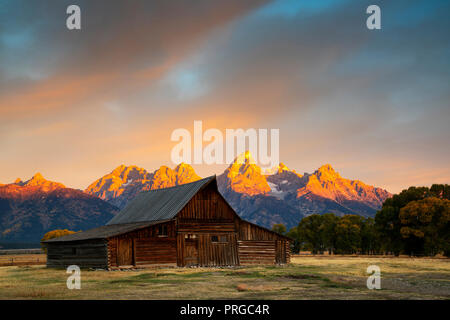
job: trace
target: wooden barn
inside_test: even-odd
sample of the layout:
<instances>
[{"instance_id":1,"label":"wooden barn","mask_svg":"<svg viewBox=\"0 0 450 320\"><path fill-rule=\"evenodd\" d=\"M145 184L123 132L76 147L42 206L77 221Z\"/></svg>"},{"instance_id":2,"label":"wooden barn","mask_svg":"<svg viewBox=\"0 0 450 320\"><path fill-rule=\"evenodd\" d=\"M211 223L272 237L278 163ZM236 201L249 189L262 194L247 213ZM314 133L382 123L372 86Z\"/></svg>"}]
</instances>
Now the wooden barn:
<instances>
[{"instance_id":1,"label":"wooden barn","mask_svg":"<svg viewBox=\"0 0 450 320\"><path fill-rule=\"evenodd\" d=\"M256 264L284 264L290 262L290 239L240 218L218 191L216 177L212 176L195 182L168 188L141 192L118 214L104 226L78 233L48 240L43 243L47 249L47 267L66 267L71 264L84 268L113 268L131 266L169 265L174 266L232 266Z\"/></svg>"}]
</instances>

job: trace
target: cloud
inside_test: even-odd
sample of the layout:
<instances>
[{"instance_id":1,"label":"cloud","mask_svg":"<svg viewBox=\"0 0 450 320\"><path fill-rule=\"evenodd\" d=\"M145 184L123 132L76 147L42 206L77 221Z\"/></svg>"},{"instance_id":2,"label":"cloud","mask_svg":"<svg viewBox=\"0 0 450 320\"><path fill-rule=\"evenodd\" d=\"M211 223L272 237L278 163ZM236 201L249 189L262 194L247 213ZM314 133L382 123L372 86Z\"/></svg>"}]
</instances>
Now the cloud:
<instances>
[{"instance_id":1,"label":"cloud","mask_svg":"<svg viewBox=\"0 0 450 320\"><path fill-rule=\"evenodd\" d=\"M79 1L82 12L82 32L65 30L65 9L71 1L12 1L2 2L0 21L0 145L5 155L0 164L8 173L0 177L3 182L26 170L53 170L64 184L83 187L118 163L134 163L150 169L169 160L171 147L170 134L176 128L191 128L194 120L203 120L204 127L229 128L280 128L281 158L289 167L310 172L324 163L332 163L346 175L396 191L411 184L448 180L448 148L443 147L450 138L448 119L450 46L447 41L450 28L446 14L449 4L444 1L419 2L399 1L382 3L382 30L370 31L365 27L366 9L371 1L348 2L336 1L306 2L285 0L267 1L131 1L125 2ZM217 167L198 167L203 175L211 174Z\"/></svg>"},{"instance_id":2,"label":"cloud","mask_svg":"<svg viewBox=\"0 0 450 320\"><path fill-rule=\"evenodd\" d=\"M54 108L75 107L80 96L89 95L96 97L98 93L106 93L106 86L110 89L107 94L138 89L169 71L174 64L199 45L211 31L264 2L259 0L243 2L233 0L224 2L197 1L190 3L183 1L159 2L137 1L118 2L104 1L83 1L79 3L82 13L82 31L69 31L64 27L65 17L64 13L69 1L31 3L20 1L7 3L7 11L15 14L2 14L0 39L7 39L4 50L0 51L0 56L8 65L1 63L0 69L5 71L0 83L9 81L16 78L16 83L0 99L0 114L22 113L28 110L50 110ZM25 61L28 70L35 69L42 63L47 66L44 79L27 76L17 71ZM25 83L20 86L20 79ZM16 42L27 42L20 45ZM71 100L75 103L66 103ZM66 101L61 101L62 96Z\"/></svg>"}]
</instances>

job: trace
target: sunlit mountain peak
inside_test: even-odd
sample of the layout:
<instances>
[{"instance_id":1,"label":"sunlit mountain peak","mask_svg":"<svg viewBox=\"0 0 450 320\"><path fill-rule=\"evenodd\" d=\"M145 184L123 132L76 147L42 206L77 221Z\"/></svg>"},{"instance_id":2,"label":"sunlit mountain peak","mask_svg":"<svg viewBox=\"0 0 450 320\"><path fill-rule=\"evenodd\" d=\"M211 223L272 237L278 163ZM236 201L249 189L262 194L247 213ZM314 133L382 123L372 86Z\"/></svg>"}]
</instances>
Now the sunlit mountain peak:
<instances>
[{"instance_id":1,"label":"sunlit mountain peak","mask_svg":"<svg viewBox=\"0 0 450 320\"><path fill-rule=\"evenodd\" d=\"M15 184L22 186L31 187L38 187L43 191L51 191L60 188L65 188L65 185L62 184L57 182L50 181L45 179L42 174L38 172L33 177L27 181L23 183L20 179L16 179Z\"/></svg>"},{"instance_id":2,"label":"sunlit mountain peak","mask_svg":"<svg viewBox=\"0 0 450 320\"><path fill-rule=\"evenodd\" d=\"M40 172L37 172L32 178L32 179L28 181L40 181L45 180L43 176Z\"/></svg>"},{"instance_id":3,"label":"sunlit mountain peak","mask_svg":"<svg viewBox=\"0 0 450 320\"><path fill-rule=\"evenodd\" d=\"M225 177L220 179L225 179L228 186L235 192L251 196L259 194L265 194L271 191L265 177L261 172L261 168L256 163L252 156L250 151L246 151L238 156L232 164L228 167L224 173Z\"/></svg>"},{"instance_id":4,"label":"sunlit mountain peak","mask_svg":"<svg viewBox=\"0 0 450 320\"><path fill-rule=\"evenodd\" d=\"M256 162L253 157L250 151L248 150L244 152L237 156L233 163L241 164L245 164L247 163L252 164L256 164Z\"/></svg>"},{"instance_id":5,"label":"sunlit mountain peak","mask_svg":"<svg viewBox=\"0 0 450 320\"><path fill-rule=\"evenodd\" d=\"M140 192L143 191L170 187L195 181L201 179L190 165L185 163L181 163L174 169L164 165L159 167L158 169L151 173L142 168L135 166L129 166L121 165L108 174L102 177L94 182L86 188L85 192L89 194L94 195L108 201L121 208L123 208L126 203Z\"/></svg>"},{"instance_id":6,"label":"sunlit mountain peak","mask_svg":"<svg viewBox=\"0 0 450 320\"><path fill-rule=\"evenodd\" d=\"M191 165L184 163L180 163L174 170L176 177L176 185L192 182L201 179L201 177L197 175L195 171Z\"/></svg>"},{"instance_id":7,"label":"sunlit mountain peak","mask_svg":"<svg viewBox=\"0 0 450 320\"><path fill-rule=\"evenodd\" d=\"M320 180L333 180L341 178L338 172L336 172L330 164L327 164L323 165L314 173L319 179Z\"/></svg>"},{"instance_id":8,"label":"sunlit mountain peak","mask_svg":"<svg viewBox=\"0 0 450 320\"><path fill-rule=\"evenodd\" d=\"M269 169L265 170L264 174L268 175L279 174L285 171L292 172L290 171L295 172L295 170L290 170L284 163L280 162L279 165L273 167Z\"/></svg>"}]
</instances>

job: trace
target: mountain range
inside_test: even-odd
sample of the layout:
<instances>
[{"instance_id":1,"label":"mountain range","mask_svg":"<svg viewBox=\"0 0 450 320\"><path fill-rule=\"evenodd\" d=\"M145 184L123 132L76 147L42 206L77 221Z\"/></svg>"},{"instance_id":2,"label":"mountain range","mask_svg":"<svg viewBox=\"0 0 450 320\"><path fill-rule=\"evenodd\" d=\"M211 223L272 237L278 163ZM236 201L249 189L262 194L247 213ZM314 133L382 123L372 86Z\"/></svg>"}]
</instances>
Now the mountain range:
<instances>
[{"instance_id":1,"label":"mountain range","mask_svg":"<svg viewBox=\"0 0 450 320\"><path fill-rule=\"evenodd\" d=\"M63 184L46 180L38 173L25 183L18 179L13 183L0 186L0 240L38 241L45 232L58 228L67 228L73 230L83 230L104 224L138 194L142 191L169 187L191 182L201 179L190 165L182 163L173 169L163 166L151 173L139 167L122 165L90 184L84 191L66 188ZM217 176L219 190L225 198L241 217L263 226L271 228L274 223L283 223L289 228L297 225L301 218L314 213L357 214L367 217L373 216L383 203L391 194L383 189L367 185L358 180L351 180L343 178L328 164L322 166L312 173L300 174L281 163L277 167L264 171L257 165L249 152L245 152L237 157L223 173Z\"/></svg>"},{"instance_id":2,"label":"mountain range","mask_svg":"<svg viewBox=\"0 0 450 320\"><path fill-rule=\"evenodd\" d=\"M275 223L282 223L290 227L297 225L301 218L310 214L332 212L339 215L348 214L357 214L368 217L373 216L383 203L391 194L383 189L367 185L358 180L351 180L343 178L327 163L311 174L300 174L281 163L276 167L264 172L255 162L249 151L238 156L235 160L222 174L217 177L219 189L222 194L232 206L242 217L251 221L270 228ZM190 182L200 179L191 166L183 163L173 169L163 166L152 173L138 167L122 165L93 183L84 191L122 208L140 191L167 187Z\"/></svg>"},{"instance_id":3,"label":"mountain range","mask_svg":"<svg viewBox=\"0 0 450 320\"><path fill-rule=\"evenodd\" d=\"M95 196L112 204L122 209L132 199L140 192L143 191L170 187L195 181L201 179L195 172L193 168L189 165L182 163L177 166L174 170L166 166L162 166L157 170L152 173L147 172L146 170L135 166L126 166L122 165L116 168L110 173L95 181L85 189L85 193Z\"/></svg>"},{"instance_id":4,"label":"mountain range","mask_svg":"<svg viewBox=\"0 0 450 320\"><path fill-rule=\"evenodd\" d=\"M96 197L75 189L67 188L62 184L44 179L41 174L37 173L30 180L23 182L19 179L10 184L0 185L0 241L21 242L37 243L45 233L51 230L58 229L83 230L106 223L119 211L117 207Z\"/></svg>"},{"instance_id":5,"label":"mountain range","mask_svg":"<svg viewBox=\"0 0 450 320\"><path fill-rule=\"evenodd\" d=\"M243 218L266 227L270 227L275 223L284 223L288 229L297 225L301 218L314 213L321 214L331 212L338 215L349 214L358 214L366 217L373 216L381 206L385 199L392 195L386 190L367 185L360 181L342 178L329 164L324 165L311 174L300 174L281 163L267 172L263 172L255 163L250 153L246 152L226 169L218 178L219 190L227 200Z\"/></svg>"}]
</instances>

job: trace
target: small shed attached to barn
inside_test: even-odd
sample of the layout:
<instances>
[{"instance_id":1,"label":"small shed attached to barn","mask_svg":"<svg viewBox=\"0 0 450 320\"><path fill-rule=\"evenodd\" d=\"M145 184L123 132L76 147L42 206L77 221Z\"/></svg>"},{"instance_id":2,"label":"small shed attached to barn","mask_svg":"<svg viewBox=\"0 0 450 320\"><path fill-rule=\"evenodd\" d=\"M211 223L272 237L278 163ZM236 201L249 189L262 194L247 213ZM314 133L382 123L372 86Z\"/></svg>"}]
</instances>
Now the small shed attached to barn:
<instances>
[{"instance_id":1,"label":"small shed attached to barn","mask_svg":"<svg viewBox=\"0 0 450 320\"><path fill-rule=\"evenodd\" d=\"M66 267L70 265L77 265L83 268L111 268L129 266L169 265L176 266L231 266L255 264L284 264L290 262L290 238L241 219L218 191L216 177L212 176L195 182L168 188L141 192L118 214L104 226L78 233L48 240L43 242L47 249L47 267Z\"/></svg>"}]
</instances>

